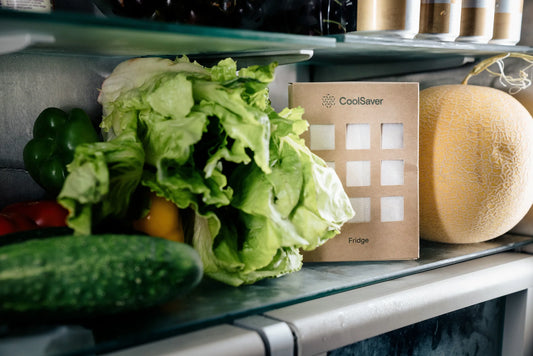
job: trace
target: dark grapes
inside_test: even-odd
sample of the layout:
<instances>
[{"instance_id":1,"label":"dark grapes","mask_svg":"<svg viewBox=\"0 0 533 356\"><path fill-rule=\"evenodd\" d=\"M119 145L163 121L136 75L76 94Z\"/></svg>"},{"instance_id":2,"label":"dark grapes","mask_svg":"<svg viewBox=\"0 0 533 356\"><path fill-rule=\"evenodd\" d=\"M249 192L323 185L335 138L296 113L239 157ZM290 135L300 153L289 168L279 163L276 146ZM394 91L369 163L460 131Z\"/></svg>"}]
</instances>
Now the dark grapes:
<instances>
[{"instance_id":1,"label":"dark grapes","mask_svg":"<svg viewBox=\"0 0 533 356\"><path fill-rule=\"evenodd\" d=\"M212 26L311 35L320 35L341 33L355 30L357 4L356 0L110 0L116 15L150 19L161 21Z\"/></svg>"}]
</instances>

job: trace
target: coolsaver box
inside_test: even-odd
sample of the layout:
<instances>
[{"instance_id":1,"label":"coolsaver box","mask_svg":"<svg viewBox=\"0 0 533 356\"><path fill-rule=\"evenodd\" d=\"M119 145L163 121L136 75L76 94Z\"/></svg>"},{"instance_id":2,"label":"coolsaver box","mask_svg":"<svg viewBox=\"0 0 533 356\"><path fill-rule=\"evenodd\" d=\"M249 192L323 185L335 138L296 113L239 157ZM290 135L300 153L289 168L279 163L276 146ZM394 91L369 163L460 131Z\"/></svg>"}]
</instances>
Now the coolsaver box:
<instances>
[{"instance_id":1,"label":"coolsaver box","mask_svg":"<svg viewBox=\"0 0 533 356\"><path fill-rule=\"evenodd\" d=\"M340 261L410 260L419 258L418 138L419 83L375 82L316 82L312 83L293 83L289 85L289 107L302 106L305 111L304 117L310 124L308 131L302 135L308 147L336 170L357 215L342 227L341 233L314 251L304 252L304 262Z\"/></svg>"}]
</instances>

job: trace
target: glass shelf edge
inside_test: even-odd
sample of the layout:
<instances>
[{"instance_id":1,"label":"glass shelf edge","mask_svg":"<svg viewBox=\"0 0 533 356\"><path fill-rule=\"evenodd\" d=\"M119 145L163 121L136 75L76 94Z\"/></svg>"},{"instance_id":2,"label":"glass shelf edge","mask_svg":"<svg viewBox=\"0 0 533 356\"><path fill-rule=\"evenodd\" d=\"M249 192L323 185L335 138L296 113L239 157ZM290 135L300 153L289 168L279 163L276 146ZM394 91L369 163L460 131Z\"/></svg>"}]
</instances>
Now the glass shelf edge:
<instances>
[{"instance_id":1,"label":"glass shelf edge","mask_svg":"<svg viewBox=\"0 0 533 356\"><path fill-rule=\"evenodd\" d=\"M424 55L437 58L442 55L457 56L472 56L477 57L510 52L533 53L533 48L528 46L516 45L502 45L486 43L481 44L461 42L454 42L436 41L420 39L407 39L391 37L359 35L353 34L344 34L332 36L337 40L336 49L342 51L349 53L356 53L361 50L368 50L368 55L386 54L388 56L399 56L420 53Z\"/></svg>"},{"instance_id":2,"label":"glass shelf edge","mask_svg":"<svg viewBox=\"0 0 533 356\"><path fill-rule=\"evenodd\" d=\"M262 53L267 56L276 51L311 51L316 48L333 48L336 42L334 38L298 35L192 25L176 24L153 21L114 17L97 17L84 14L64 13L41 14L4 10L0 10L0 36L48 36L52 41L26 43L24 50L36 52L66 54L81 54L115 56L172 55L203 55L207 56L226 53L248 57L252 54L258 56ZM296 61L303 60L301 56Z\"/></svg>"},{"instance_id":3,"label":"glass shelf edge","mask_svg":"<svg viewBox=\"0 0 533 356\"><path fill-rule=\"evenodd\" d=\"M516 46L435 41L418 39L407 39L351 34L345 34L326 36L313 36L180 24L126 18L114 16L108 17L97 16L81 13L58 12L50 14L41 14L0 9L0 38L11 34L21 37L28 37L33 40L19 43L22 48L13 47L12 54L26 49L33 52L83 55L128 56L163 55L191 55L208 58L228 56L276 60L274 53L306 51L314 51L313 59L336 62L335 57L343 56L345 61L367 62L372 57L394 58L398 61L405 61L414 58L432 59L444 55L453 57L462 56L481 57L506 52L533 53L533 48L526 46ZM283 55L283 63L297 63L306 59L301 56L294 57L294 62L289 61L290 56ZM0 50L0 54L8 52L10 47L4 46Z\"/></svg>"},{"instance_id":4,"label":"glass shelf edge","mask_svg":"<svg viewBox=\"0 0 533 356\"><path fill-rule=\"evenodd\" d=\"M182 34L187 34L201 36L227 37L248 38L257 38L268 41L275 42L281 40L297 43L305 43L310 45L329 46L333 46L336 41L333 37L325 36L309 36L285 33L269 32L230 28L194 25L138 19L116 16L98 16L82 13L59 11L49 14L38 13L0 9L0 19L4 21L30 21L39 23L74 24L78 26L102 26L125 29L140 30L146 30Z\"/></svg>"}]
</instances>

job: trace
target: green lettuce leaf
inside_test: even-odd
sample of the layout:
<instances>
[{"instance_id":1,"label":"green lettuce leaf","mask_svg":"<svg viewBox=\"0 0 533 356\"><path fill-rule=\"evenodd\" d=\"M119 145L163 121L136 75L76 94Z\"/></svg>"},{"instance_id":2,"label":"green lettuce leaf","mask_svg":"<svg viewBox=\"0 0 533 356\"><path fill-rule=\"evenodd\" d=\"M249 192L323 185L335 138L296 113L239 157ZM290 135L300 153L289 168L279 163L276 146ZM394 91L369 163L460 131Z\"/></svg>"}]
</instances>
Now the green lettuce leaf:
<instances>
[{"instance_id":1,"label":"green lettuce leaf","mask_svg":"<svg viewBox=\"0 0 533 356\"><path fill-rule=\"evenodd\" d=\"M259 279L267 277L276 277L301 269L302 262L298 249L311 250L321 245L339 233L342 224L353 216L353 211L350 203L334 170L328 167L325 162L310 152L300 139L291 135L281 138L278 143L273 142L273 150L278 153L272 156L272 172L266 175L258 166L252 164L238 166L231 176L230 183L235 192L231 205L234 209L231 214L219 215L222 226L227 227L220 230L211 249L202 249L204 259L212 262L205 269L216 272L222 269L233 285L254 283ZM197 240L206 239L206 235L198 234ZM199 246L205 242L195 241ZM286 263L278 260L282 256ZM240 241L240 236L247 237Z\"/></svg>"},{"instance_id":2,"label":"green lettuce leaf","mask_svg":"<svg viewBox=\"0 0 533 356\"><path fill-rule=\"evenodd\" d=\"M69 210L68 225L78 234L87 235L91 233L93 225L111 217L121 219L125 217L129 208L131 198L141 180L143 172L144 149L131 130L109 142L100 142L80 145L76 150L74 159L68 166L69 173L57 201Z\"/></svg>"}]
</instances>

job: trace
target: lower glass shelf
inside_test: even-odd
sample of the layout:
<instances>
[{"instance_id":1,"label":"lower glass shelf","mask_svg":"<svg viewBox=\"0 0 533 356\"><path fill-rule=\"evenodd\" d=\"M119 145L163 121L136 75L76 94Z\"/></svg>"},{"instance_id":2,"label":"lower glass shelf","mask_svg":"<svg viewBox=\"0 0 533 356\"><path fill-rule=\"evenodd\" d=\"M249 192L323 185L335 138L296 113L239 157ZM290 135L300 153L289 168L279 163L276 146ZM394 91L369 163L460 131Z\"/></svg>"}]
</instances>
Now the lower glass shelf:
<instances>
[{"instance_id":1,"label":"lower glass shelf","mask_svg":"<svg viewBox=\"0 0 533 356\"><path fill-rule=\"evenodd\" d=\"M67 325L80 326L93 335L94 344L82 350L75 350L77 355L106 352L176 335L223 323L230 323L235 319L302 302L350 290L457 263L507 251L519 250L523 246L533 243L533 237L507 234L496 239L482 243L462 245L451 245L422 241L419 260L403 261L315 263L305 263L301 271L275 279L265 280L250 286L233 287L205 278L193 292L182 298L154 309L128 314L83 320L70 320ZM26 335L48 328L56 328L60 325L40 325L19 323L15 325L3 324L0 320L0 350L4 339L9 338L12 342L14 335Z\"/></svg>"}]
</instances>

